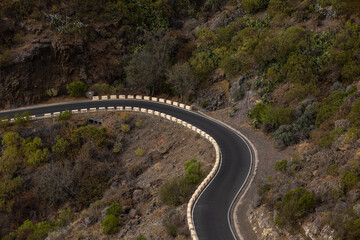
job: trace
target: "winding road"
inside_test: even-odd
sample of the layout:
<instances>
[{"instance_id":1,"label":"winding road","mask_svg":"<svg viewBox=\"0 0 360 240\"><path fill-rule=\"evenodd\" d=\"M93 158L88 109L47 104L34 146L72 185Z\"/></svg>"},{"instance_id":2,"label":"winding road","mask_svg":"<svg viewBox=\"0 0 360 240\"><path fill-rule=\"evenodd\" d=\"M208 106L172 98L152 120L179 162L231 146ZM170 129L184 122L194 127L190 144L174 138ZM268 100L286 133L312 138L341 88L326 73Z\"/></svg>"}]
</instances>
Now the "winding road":
<instances>
[{"instance_id":1,"label":"winding road","mask_svg":"<svg viewBox=\"0 0 360 240\"><path fill-rule=\"evenodd\" d=\"M180 119L189 123L204 131L215 139L219 146L221 151L221 165L215 177L202 193L196 202L193 209L193 219L197 235L200 240L228 240L237 239L231 226L231 209L234 201L246 182L252 169L252 151L245 140L237 133L224 125L198 113L174 106L157 102L138 100L120 100L111 100L91 101L91 100L30 107L22 110L17 109L0 112L0 117L7 116L12 117L17 113L21 113L25 111L30 111L32 115L42 116L46 113L61 112L67 110L76 110L76 109L124 106L137 107L150 109L164 113Z\"/></svg>"}]
</instances>

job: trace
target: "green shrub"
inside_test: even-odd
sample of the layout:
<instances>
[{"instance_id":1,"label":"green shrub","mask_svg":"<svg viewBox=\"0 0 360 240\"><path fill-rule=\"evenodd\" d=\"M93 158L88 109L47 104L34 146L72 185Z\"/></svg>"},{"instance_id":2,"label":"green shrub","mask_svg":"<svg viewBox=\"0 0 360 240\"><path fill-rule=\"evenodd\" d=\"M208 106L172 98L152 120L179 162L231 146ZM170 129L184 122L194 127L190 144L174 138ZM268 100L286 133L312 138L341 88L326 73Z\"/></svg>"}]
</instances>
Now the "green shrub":
<instances>
[{"instance_id":1,"label":"green shrub","mask_svg":"<svg viewBox=\"0 0 360 240\"><path fill-rule=\"evenodd\" d=\"M144 124L142 120L137 120L135 124L136 127L143 127L144 125Z\"/></svg>"},{"instance_id":2,"label":"green shrub","mask_svg":"<svg viewBox=\"0 0 360 240\"><path fill-rule=\"evenodd\" d=\"M359 127L360 125L360 117L359 119L360 113L360 97L354 104L351 110L351 111L347 117L347 118L354 127Z\"/></svg>"},{"instance_id":3,"label":"green shrub","mask_svg":"<svg viewBox=\"0 0 360 240\"><path fill-rule=\"evenodd\" d=\"M288 161L285 159L282 160L277 162L276 163L274 167L275 170L283 173L286 172L287 168Z\"/></svg>"},{"instance_id":4,"label":"green shrub","mask_svg":"<svg viewBox=\"0 0 360 240\"><path fill-rule=\"evenodd\" d=\"M0 120L0 129L6 130L9 126L9 117L5 116L6 117L1 117Z\"/></svg>"},{"instance_id":5,"label":"green shrub","mask_svg":"<svg viewBox=\"0 0 360 240\"><path fill-rule=\"evenodd\" d=\"M117 217L123 212L122 206L118 203L112 203L106 211L106 215L113 215Z\"/></svg>"},{"instance_id":6,"label":"green shrub","mask_svg":"<svg viewBox=\"0 0 360 240\"><path fill-rule=\"evenodd\" d=\"M48 160L50 154L47 148L41 149L43 146L42 140L40 138L36 137L32 140L30 138L26 140L26 142L25 146L23 146L24 151L24 155L26 159L27 164L31 165L32 166L37 166L44 162Z\"/></svg>"},{"instance_id":7,"label":"green shrub","mask_svg":"<svg viewBox=\"0 0 360 240\"><path fill-rule=\"evenodd\" d=\"M98 95L107 95L116 94L116 88L108 84L104 83L102 84L96 83L90 87L90 90L92 90Z\"/></svg>"},{"instance_id":8,"label":"green shrub","mask_svg":"<svg viewBox=\"0 0 360 240\"><path fill-rule=\"evenodd\" d=\"M0 184L0 210L10 212L12 211L12 207L14 203L13 199L20 191L23 181L20 177L16 177L12 179L1 179Z\"/></svg>"},{"instance_id":9,"label":"green shrub","mask_svg":"<svg viewBox=\"0 0 360 240\"><path fill-rule=\"evenodd\" d=\"M281 149L296 143L295 135L293 126L291 125L282 125L274 132L273 137L275 145L277 148Z\"/></svg>"},{"instance_id":10,"label":"green shrub","mask_svg":"<svg viewBox=\"0 0 360 240\"><path fill-rule=\"evenodd\" d=\"M70 223L73 218L74 218L74 214L71 208L70 208L60 211L60 213L58 217L58 226L64 226Z\"/></svg>"},{"instance_id":11,"label":"green shrub","mask_svg":"<svg viewBox=\"0 0 360 240\"><path fill-rule=\"evenodd\" d=\"M109 214L111 215L106 215L102 223L102 232L107 235L111 235L117 233L118 230L119 220L116 216Z\"/></svg>"},{"instance_id":12,"label":"green shrub","mask_svg":"<svg viewBox=\"0 0 360 240\"><path fill-rule=\"evenodd\" d=\"M121 115L121 120L126 123L127 122L130 120L130 115L127 113L125 113Z\"/></svg>"},{"instance_id":13,"label":"green shrub","mask_svg":"<svg viewBox=\"0 0 360 240\"><path fill-rule=\"evenodd\" d=\"M80 81L77 81L70 83L67 87L68 94L72 97L81 97L85 96L86 91L88 90L88 86L84 83Z\"/></svg>"},{"instance_id":14,"label":"green shrub","mask_svg":"<svg viewBox=\"0 0 360 240\"><path fill-rule=\"evenodd\" d=\"M332 143L344 132L344 129L342 128L338 128L338 129L331 130L329 134L320 139L319 146L322 147L331 147Z\"/></svg>"},{"instance_id":15,"label":"green shrub","mask_svg":"<svg viewBox=\"0 0 360 240\"><path fill-rule=\"evenodd\" d=\"M55 155L59 157L64 156L66 156L68 150L70 146L70 143L66 140L58 135L56 137L56 142L52 147L52 151Z\"/></svg>"},{"instance_id":16,"label":"green shrub","mask_svg":"<svg viewBox=\"0 0 360 240\"><path fill-rule=\"evenodd\" d=\"M163 203L172 206L177 206L182 204L186 202L192 193L193 187L186 183L186 181L182 178L173 178L164 183L160 188L159 192L160 200Z\"/></svg>"},{"instance_id":17,"label":"green shrub","mask_svg":"<svg viewBox=\"0 0 360 240\"><path fill-rule=\"evenodd\" d=\"M35 228L33 232L28 236L27 240L32 240L45 239L48 235L49 232L53 231L56 227L57 226L53 223L49 222L40 222L35 225Z\"/></svg>"},{"instance_id":18,"label":"green shrub","mask_svg":"<svg viewBox=\"0 0 360 240\"><path fill-rule=\"evenodd\" d=\"M325 99L324 100L320 106L318 112L316 119L315 125L318 127L326 120L335 114L340 106L343 104L344 100L347 95L347 93L340 91L334 91Z\"/></svg>"},{"instance_id":19,"label":"green shrub","mask_svg":"<svg viewBox=\"0 0 360 240\"><path fill-rule=\"evenodd\" d=\"M285 194L281 201L276 204L275 207L278 212L274 222L280 227L284 227L287 224L294 224L301 218L305 216L310 212L314 211L316 206L316 202L315 197L304 188L300 187L290 191Z\"/></svg>"},{"instance_id":20,"label":"green shrub","mask_svg":"<svg viewBox=\"0 0 360 240\"><path fill-rule=\"evenodd\" d=\"M170 224L166 226L166 231L168 235L174 238L177 236L178 228L176 225Z\"/></svg>"},{"instance_id":21,"label":"green shrub","mask_svg":"<svg viewBox=\"0 0 360 240\"><path fill-rule=\"evenodd\" d=\"M2 141L2 145L6 147L5 148L2 152L2 156L0 158L0 172L4 175L12 176L22 164L23 162L23 149L22 149L25 144L25 140L17 133L11 132L9 132L4 135Z\"/></svg>"},{"instance_id":22,"label":"green shrub","mask_svg":"<svg viewBox=\"0 0 360 240\"><path fill-rule=\"evenodd\" d=\"M249 13L254 13L258 11L259 10L267 8L268 5L270 0L242 0L242 4L246 12L247 11Z\"/></svg>"},{"instance_id":23,"label":"green shrub","mask_svg":"<svg viewBox=\"0 0 360 240\"><path fill-rule=\"evenodd\" d=\"M200 183L203 179L204 177L204 173L202 169L202 165L199 161L198 163L194 158L191 158L191 159L185 162L185 176L184 178L187 183L191 185L196 185Z\"/></svg>"},{"instance_id":24,"label":"green shrub","mask_svg":"<svg viewBox=\"0 0 360 240\"><path fill-rule=\"evenodd\" d=\"M93 141L98 145L96 146L102 146L106 143L107 139L107 129L103 127L99 128L94 126L82 126L72 131L70 140L71 146L76 146L80 147L81 146L88 141L92 140Z\"/></svg>"},{"instance_id":25,"label":"green shrub","mask_svg":"<svg viewBox=\"0 0 360 240\"><path fill-rule=\"evenodd\" d=\"M274 107L268 104L260 103L259 102L249 114L250 118L252 118L253 119L254 127L258 127L263 124L266 124L270 126L271 130L275 130L276 129L280 126L286 124L288 124L292 122L292 110L289 108L285 108L283 109Z\"/></svg>"},{"instance_id":26,"label":"green shrub","mask_svg":"<svg viewBox=\"0 0 360 240\"><path fill-rule=\"evenodd\" d=\"M48 235L48 233L56 229L57 227L56 223L52 222L46 222L46 221L35 224L31 221L30 220L26 220L18 229L16 233L17 236L22 239L20 236L27 236L26 239L29 240L38 240L45 239Z\"/></svg>"},{"instance_id":27,"label":"green shrub","mask_svg":"<svg viewBox=\"0 0 360 240\"><path fill-rule=\"evenodd\" d=\"M144 149L140 147L141 148L137 148L135 151L135 154L138 156L142 156L144 153Z\"/></svg>"},{"instance_id":28,"label":"green shrub","mask_svg":"<svg viewBox=\"0 0 360 240\"><path fill-rule=\"evenodd\" d=\"M169 180L161 186L159 196L160 194L160 200L167 205L176 206L186 202L195 188L197 184L199 184L203 179L205 175L202 169L202 163L198 162L193 158L185 162L185 176L181 178L174 178Z\"/></svg>"},{"instance_id":29,"label":"green shrub","mask_svg":"<svg viewBox=\"0 0 360 240\"><path fill-rule=\"evenodd\" d=\"M341 185L344 193L346 193L350 190L357 184L359 180L357 176L355 174L348 171L347 170L343 176L342 175L341 181Z\"/></svg>"},{"instance_id":30,"label":"green shrub","mask_svg":"<svg viewBox=\"0 0 360 240\"><path fill-rule=\"evenodd\" d=\"M340 172L339 173L339 169L338 164L332 164L332 166L331 164L327 170L327 173L332 176L338 176Z\"/></svg>"},{"instance_id":31,"label":"green shrub","mask_svg":"<svg viewBox=\"0 0 360 240\"><path fill-rule=\"evenodd\" d=\"M58 94L58 89L52 88L50 89L49 89L45 92L47 93L49 97L56 97Z\"/></svg>"},{"instance_id":32,"label":"green shrub","mask_svg":"<svg viewBox=\"0 0 360 240\"><path fill-rule=\"evenodd\" d=\"M148 240L143 236L138 236L136 240Z\"/></svg>"},{"instance_id":33,"label":"green shrub","mask_svg":"<svg viewBox=\"0 0 360 240\"><path fill-rule=\"evenodd\" d=\"M332 227L337 230L336 236L335 234L336 239L356 240L360 239L360 219L356 216L347 217L342 215L335 219L338 221L334 221L334 224L332 224Z\"/></svg>"},{"instance_id":34,"label":"green shrub","mask_svg":"<svg viewBox=\"0 0 360 240\"><path fill-rule=\"evenodd\" d=\"M23 127L24 126L28 123L30 122L30 118L31 114L29 111L27 111L20 114L16 113L14 117L15 123L15 125L19 127Z\"/></svg>"},{"instance_id":35,"label":"green shrub","mask_svg":"<svg viewBox=\"0 0 360 240\"><path fill-rule=\"evenodd\" d=\"M72 113L68 110L63 111L60 115L59 114L58 121L65 121L70 119L72 115Z\"/></svg>"},{"instance_id":36,"label":"green shrub","mask_svg":"<svg viewBox=\"0 0 360 240\"><path fill-rule=\"evenodd\" d=\"M196 54L190 59L190 61L191 65L195 74L201 78L203 78L205 77L216 68L217 64L214 56L209 52L200 52Z\"/></svg>"},{"instance_id":37,"label":"green shrub","mask_svg":"<svg viewBox=\"0 0 360 240\"><path fill-rule=\"evenodd\" d=\"M29 234L30 233L34 231L35 229L35 224L31 221L27 219L28 220L25 220L23 224L17 229L17 234L20 235L24 234L25 233Z\"/></svg>"},{"instance_id":38,"label":"green shrub","mask_svg":"<svg viewBox=\"0 0 360 240\"><path fill-rule=\"evenodd\" d=\"M201 101L201 106L202 108L206 108L209 104L210 103L206 100L202 100L204 101Z\"/></svg>"},{"instance_id":39,"label":"green shrub","mask_svg":"<svg viewBox=\"0 0 360 240\"><path fill-rule=\"evenodd\" d=\"M113 151L114 153L118 153L122 151L123 146L122 141L121 139L117 139L113 147Z\"/></svg>"},{"instance_id":40,"label":"green shrub","mask_svg":"<svg viewBox=\"0 0 360 240\"><path fill-rule=\"evenodd\" d=\"M348 130L345 135L344 141L347 143L352 143L359 139L360 135L360 129L359 129L355 127L349 129Z\"/></svg>"},{"instance_id":41,"label":"green shrub","mask_svg":"<svg viewBox=\"0 0 360 240\"><path fill-rule=\"evenodd\" d=\"M121 128L122 132L126 133L130 131L130 125L126 124L121 124Z\"/></svg>"}]
</instances>

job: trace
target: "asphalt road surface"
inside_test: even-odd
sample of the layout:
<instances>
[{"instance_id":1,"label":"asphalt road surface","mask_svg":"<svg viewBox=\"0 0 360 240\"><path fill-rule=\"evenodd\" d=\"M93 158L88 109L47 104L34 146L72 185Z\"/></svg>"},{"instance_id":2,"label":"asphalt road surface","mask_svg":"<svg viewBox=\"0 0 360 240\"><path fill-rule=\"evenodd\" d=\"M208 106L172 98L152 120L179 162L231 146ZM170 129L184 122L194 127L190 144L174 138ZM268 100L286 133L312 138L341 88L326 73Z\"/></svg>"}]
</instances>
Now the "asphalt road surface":
<instances>
[{"instance_id":1,"label":"asphalt road surface","mask_svg":"<svg viewBox=\"0 0 360 240\"><path fill-rule=\"evenodd\" d=\"M229 240L236 239L231 228L230 223L229 210L235 197L246 180L251 168L252 157L251 152L245 141L230 129L199 114L166 104L139 100L103 100L99 101L86 101L65 103L43 106L37 106L23 110L16 110L4 112L0 112L0 117L7 116L12 117L17 113L21 113L28 110L32 115L41 116L46 113L60 112L68 109L69 110L100 107L126 106L146 108L165 113L185 121L193 125L206 132L216 140L220 148L222 157L222 164L217 174L213 180L203 192L196 203L193 210L193 218L196 231L200 240Z\"/></svg>"}]
</instances>

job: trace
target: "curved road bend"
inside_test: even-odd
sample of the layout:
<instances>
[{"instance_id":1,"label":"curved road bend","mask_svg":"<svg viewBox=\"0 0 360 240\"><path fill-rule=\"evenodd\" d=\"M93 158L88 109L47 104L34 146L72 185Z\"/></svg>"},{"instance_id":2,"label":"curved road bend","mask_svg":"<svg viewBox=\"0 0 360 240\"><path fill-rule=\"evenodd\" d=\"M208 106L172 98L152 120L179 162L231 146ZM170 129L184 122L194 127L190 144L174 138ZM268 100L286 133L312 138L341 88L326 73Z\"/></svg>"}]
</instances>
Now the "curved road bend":
<instances>
[{"instance_id":1,"label":"curved road bend","mask_svg":"<svg viewBox=\"0 0 360 240\"><path fill-rule=\"evenodd\" d=\"M102 100L100 101L87 101L66 103L35 107L19 110L12 110L4 112L0 112L0 117L7 116L12 117L17 113L21 113L25 111L30 111L32 115L42 116L46 113L60 112L69 109L69 110L100 107L126 106L146 108L165 113L188 122L206 132L216 140L221 150L222 158L222 164L217 174L211 183L204 191L196 203L193 210L193 217L196 231L200 240L230 240L235 239L230 226L228 215L229 209L239 190L247 179L248 174L251 169L251 153L245 142L235 133L222 125L196 113L192 112L173 106L160 103L138 100Z\"/></svg>"}]
</instances>

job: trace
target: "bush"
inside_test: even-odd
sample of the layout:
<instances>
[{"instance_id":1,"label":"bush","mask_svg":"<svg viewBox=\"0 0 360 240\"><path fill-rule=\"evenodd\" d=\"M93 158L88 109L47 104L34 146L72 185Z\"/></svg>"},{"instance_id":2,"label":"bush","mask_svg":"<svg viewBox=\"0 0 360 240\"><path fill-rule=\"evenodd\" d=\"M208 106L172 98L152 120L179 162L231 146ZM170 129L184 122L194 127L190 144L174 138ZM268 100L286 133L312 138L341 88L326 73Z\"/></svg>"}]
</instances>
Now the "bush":
<instances>
[{"instance_id":1,"label":"bush","mask_svg":"<svg viewBox=\"0 0 360 240\"><path fill-rule=\"evenodd\" d=\"M148 240L143 236L138 236L136 240Z\"/></svg>"},{"instance_id":2,"label":"bush","mask_svg":"<svg viewBox=\"0 0 360 240\"><path fill-rule=\"evenodd\" d=\"M267 8L268 5L270 0L242 0L242 4L245 10L249 13L254 13L258 11L259 10Z\"/></svg>"},{"instance_id":3,"label":"bush","mask_svg":"<svg viewBox=\"0 0 360 240\"><path fill-rule=\"evenodd\" d=\"M341 186L343 190L344 193L346 193L350 190L357 184L359 180L357 176L355 174L348 171L347 170L343 176L342 175L341 182Z\"/></svg>"},{"instance_id":4,"label":"bush","mask_svg":"<svg viewBox=\"0 0 360 240\"><path fill-rule=\"evenodd\" d=\"M109 214L111 215L106 215L102 223L102 232L107 235L111 235L117 233L118 229L119 220L116 216Z\"/></svg>"},{"instance_id":5,"label":"bush","mask_svg":"<svg viewBox=\"0 0 360 240\"><path fill-rule=\"evenodd\" d=\"M5 116L6 117L1 117L0 120L0 129L3 129L4 130L8 128L9 126L9 117Z\"/></svg>"},{"instance_id":6,"label":"bush","mask_svg":"<svg viewBox=\"0 0 360 240\"><path fill-rule=\"evenodd\" d=\"M135 124L136 127L143 127L144 124L142 120L137 120Z\"/></svg>"},{"instance_id":7,"label":"bush","mask_svg":"<svg viewBox=\"0 0 360 240\"><path fill-rule=\"evenodd\" d=\"M59 114L58 121L65 121L70 119L72 114L69 110L67 110L63 111L60 115Z\"/></svg>"},{"instance_id":8,"label":"bush","mask_svg":"<svg viewBox=\"0 0 360 240\"><path fill-rule=\"evenodd\" d=\"M178 238L176 238L180 232L184 232L184 227L182 227L186 224L185 219L180 213L175 210L171 210L163 219L163 223L165 228L168 235L174 238L178 239ZM184 238L180 238L179 239L183 239Z\"/></svg>"},{"instance_id":9,"label":"bush","mask_svg":"<svg viewBox=\"0 0 360 240\"><path fill-rule=\"evenodd\" d=\"M159 191L160 201L165 204L172 206L177 206L182 204L186 202L190 196L193 189L189 184L187 184L183 178L175 178L168 180L166 183L161 186Z\"/></svg>"},{"instance_id":10,"label":"bush","mask_svg":"<svg viewBox=\"0 0 360 240\"><path fill-rule=\"evenodd\" d=\"M360 113L360 97L354 104L351 110L351 111L347 117L347 118L354 127L359 127L360 125L360 117L359 119Z\"/></svg>"},{"instance_id":11,"label":"bush","mask_svg":"<svg viewBox=\"0 0 360 240\"><path fill-rule=\"evenodd\" d=\"M63 156L65 157L70 146L70 143L66 140L58 135L57 137L56 135L56 142L52 147L52 151L55 155L59 157Z\"/></svg>"},{"instance_id":12,"label":"bush","mask_svg":"<svg viewBox=\"0 0 360 240\"><path fill-rule=\"evenodd\" d=\"M340 91L334 91L325 99L324 100L320 106L318 112L316 119L315 125L318 127L326 120L335 114L340 106L343 104L344 100L347 95L347 93Z\"/></svg>"},{"instance_id":13,"label":"bush","mask_svg":"<svg viewBox=\"0 0 360 240\"><path fill-rule=\"evenodd\" d=\"M52 88L50 89L49 89L45 92L47 93L49 97L56 97L58 94L58 89Z\"/></svg>"},{"instance_id":14,"label":"bush","mask_svg":"<svg viewBox=\"0 0 360 240\"><path fill-rule=\"evenodd\" d=\"M332 164L332 166L331 164L327 170L327 173L332 176L338 176L339 174L339 169L338 164Z\"/></svg>"},{"instance_id":15,"label":"bush","mask_svg":"<svg viewBox=\"0 0 360 240\"><path fill-rule=\"evenodd\" d=\"M267 124L269 125L271 129L275 130L276 129L280 126L284 124L288 124L292 122L292 110L289 108L280 109L282 108L276 108L268 104L260 103L259 102L249 114L250 118L252 118L253 119L254 127L258 127L262 124Z\"/></svg>"},{"instance_id":16,"label":"bush","mask_svg":"<svg viewBox=\"0 0 360 240\"><path fill-rule=\"evenodd\" d=\"M116 88L105 83L101 84L97 83L90 87L90 90L92 90L98 95L107 95L116 94Z\"/></svg>"},{"instance_id":17,"label":"bush","mask_svg":"<svg viewBox=\"0 0 360 240\"><path fill-rule=\"evenodd\" d=\"M276 163L274 167L275 170L283 173L286 172L287 168L288 161L285 159L282 160L277 162Z\"/></svg>"},{"instance_id":18,"label":"bush","mask_svg":"<svg viewBox=\"0 0 360 240\"><path fill-rule=\"evenodd\" d=\"M202 100L204 101L201 101L201 106L202 108L206 108L209 104L210 103L206 100Z\"/></svg>"},{"instance_id":19,"label":"bush","mask_svg":"<svg viewBox=\"0 0 360 240\"><path fill-rule=\"evenodd\" d=\"M142 156L144 153L144 148L143 150L140 146L140 148L138 148L135 150L135 154L138 156Z\"/></svg>"},{"instance_id":20,"label":"bush","mask_svg":"<svg viewBox=\"0 0 360 240\"><path fill-rule=\"evenodd\" d=\"M275 132L273 136L274 142L275 142L275 146L280 149L291 145L297 142L296 141L294 134L294 129L292 125L281 125Z\"/></svg>"},{"instance_id":21,"label":"bush","mask_svg":"<svg viewBox=\"0 0 360 240\"><path fill-rule=\"evenodd\" d=\"M126 133L130 131L130 125L126 124L121 124L121 128L122 132Z\"/></svg>"},{"instance_id":22,"label":"bush","mask_svg":"<svg viewBox=\"0 0 360 240\"><path fill-rule=\"evenodd\" d=\"M37 223L33 232L28 236L27 240L33 240L44 239L47 237L49 232L53 231L56 227L57 226L53 223L44 221L44 222Z\"/></svg>"},{"instance_id":23,"label":"bush","mask_svg":"<svg viewBox=\"0 0 360 240\"><path fill-rule=\"evenodd\" d=\"M113 151L114 153L118 153L122 151L123 146L121 137L120 139L117 139L113 147Z\"/></svg>"},{"instance_id":24,"label":"bush","mask_svg":"<svg viewBox=\"0 0 360 240\"><path fill-rule=\"evenodd\" d=\"M30 122L30 118L31 114L29 111L27 111L20 114L16 113L14 117L15 123L15 125L19 127L23 127L24 126L28 123Z\"/></svg>"},{"instance_id":25,"label":"bush","mask_svg":"<svg viewBox=\"0 0 360 240\"><path fill-rule=\"evenodd\" d=\"M338 128L338 129L331 130L329 134L321 138L319 144L320 147L331 147L332 144L334 140L338 138L344 131L344 129L342 128Z\"/></svg>"},{"instance_id":26,"label":"bush","mask_svg":"<svg viewBox=\"0 0 360 240\"><path fill-rule=\"evenodd\" d=\"M58 219L58 225L60 226L64 226L71 222L71 221L74 217L74 214L71 208L66 209L61 211L60 212Z\"/></svg>"},{"instance_id":27,"label":"bush","mask_svg":"<svg viewBox=\"0 0 360 240\"><path fill-rule=\"evenodd\" d=\"M185 64L177 64L172 67L167 73L167 83L169 83L173 93L179 95L181 99L182 100L190 95L194 93L196 86L197 88L198 82L196 78L195 78L188 63L183 63Z\"/></svg>"},{"instance_id":28,"label":"bush","mask_svg":"<svg viewBox=\"0 0 360 240\"><path fill-rule=\"evenodd\" d=\"M285 194L281 201L276 204L275 208L278 212L275 219L275 223L280 227L284 227L286 224L290 224L294 225L299 219L305 216L310 212L314 211L316 206L316 202L315 197L304 188L300 187L290 191Z\"/></svg>"},{"instance_id":29,"label":"bush","mask_svg":"<svg viewBox=\"0 0 360 240\"><path fill-rule=\"evenodd\" d=\"M20 191L20 189L23 183L23 181L20 177L16 177L12 179L1 179L0 184L0 210L10 212L12 211L12 207L14 203L13 197L14 198Z\"/></svg>"},{"instance_id":30,"label":"bush","mask_svg":"<svg viewBox=\"0 0 360 240\"><path fill-rule=\"evenodd\" d=\"M112 203L106 211L106 215L113 215L117 217L123 212L122 206L118 203Z\"/></svg>"},{"instance_id":31,"label":"bush","mask_svg":"<svg viewBox=\"0 0 360 240\"><path fill-rule=\"evenodd\" d=\"M67 87L68 94L72 97L81 97L85 96L86 91L88 90L88 86L84 83L80 81L77 81L70 83Z\"/></svg>"},{"instance_id":32,"label":"bush","mask_svg":"<svg viewBox=\"0 0 360 240\"><path fill-rule=\"evenodd\" d=\"M30 220L26 220L18 229L16 233L16 234L21 240L25 235L27 240L36 240L45 239L48 235L48 233L56 229L56 223L52 222L46 222L46 221L35 224L31 221Z\"/></svg>"},{"instance_id":33,"label":"bush","mask_svg":"<svg viewBox=\"0 0 360 240\"><path fill-rule=\"evenodd\" d=\"M187 183L191 185L196 185L200 183L203 179L204 177L204 173L202 169L202 165L199 161L198 163L194 158L191 158L191 159L185 162L185 176L184 178Z\"/></svg>"},{"instance_id":34,"label":"bush","mask_svg":"<svg viewBox=\"0 0 360 240\"><path fill-rule=\"evenodd\" d=\"M198 162L193 158L185 162L185 176L181 178L174 178L168 181L163 185L161 186L160 191L160 200L167 205L176 206L186 202L195 188L197 184L199 184L203 179L205 175L202 169L202 163Z\"/></svg>"}]
</instances>

